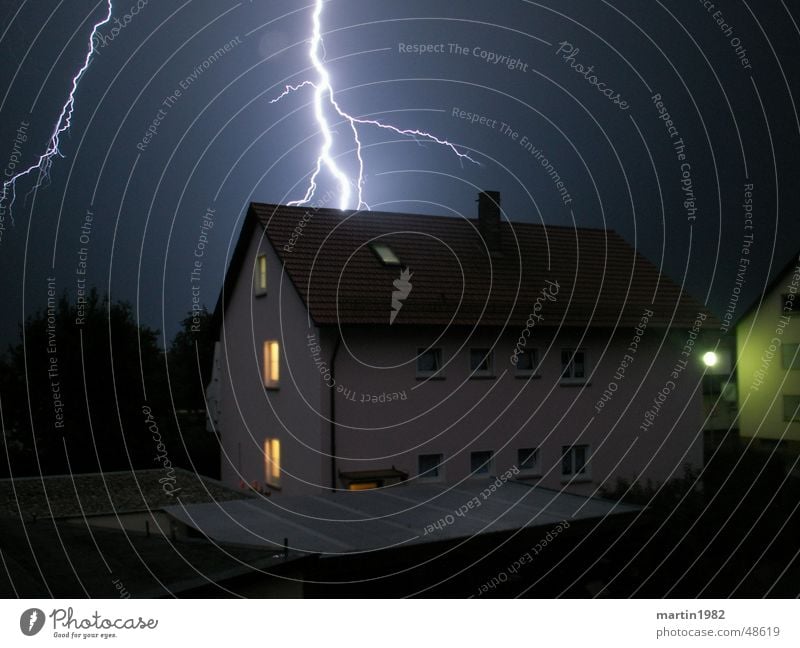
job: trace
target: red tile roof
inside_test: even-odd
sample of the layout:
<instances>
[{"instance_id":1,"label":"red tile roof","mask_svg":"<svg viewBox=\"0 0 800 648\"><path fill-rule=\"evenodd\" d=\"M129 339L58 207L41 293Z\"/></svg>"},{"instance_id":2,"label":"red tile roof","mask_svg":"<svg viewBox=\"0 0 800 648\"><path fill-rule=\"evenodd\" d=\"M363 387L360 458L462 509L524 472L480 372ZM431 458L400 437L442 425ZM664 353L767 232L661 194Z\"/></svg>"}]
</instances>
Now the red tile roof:
<instances>
[{"instance_id":1,"label":"red tile roof","mask_svg":"<svg viewBox=\"0 0 800 648\"><path fill-rule=\"evenodd\" d=\"M489 255L479 234L477 219L375 212L357 212L252 203L242 239L260 223L316 324L388 324L392 305L393 282L401 276L398 266L384 266L368 245L372 242L386 242L412 273L411 290L393 324L524 325L548 280L559 285L555 301L542 299L540 326L630 326L638 324L646 307L655 311L649 325L691 326L700 311L709 313L613 231L503 221L501 227L502 255ZM232 261L229 274L238 272Z\"/></svg>"}]
</instances>

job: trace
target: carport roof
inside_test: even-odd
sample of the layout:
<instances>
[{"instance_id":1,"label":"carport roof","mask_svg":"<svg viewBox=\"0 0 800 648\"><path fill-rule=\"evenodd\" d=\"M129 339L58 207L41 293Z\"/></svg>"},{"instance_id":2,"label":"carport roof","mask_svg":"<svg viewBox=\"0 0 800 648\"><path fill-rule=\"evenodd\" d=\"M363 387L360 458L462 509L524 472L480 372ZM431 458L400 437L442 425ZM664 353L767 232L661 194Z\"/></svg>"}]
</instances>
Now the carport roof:
<instances>
[{"instance_id":1,"label":"carport roof","mask_svg":"<svg viewBox=\"0 0 800 648\"><path fill-rule=\"evenodd\" d=\"M363 491L344 491L307 496L175 505L164 509L167 513L218 542L236 545L282 548L286 538L290 551L331 556L398 548L417 544L455 540L476 535L539 527L550 528L563 521L589 520L638 511L639 507L619 504L613 501L571 494L514 481L506 482L487 495L493 480L469 480L457 486L438 484L405 484Z\"/></svg>"}]
</instances>

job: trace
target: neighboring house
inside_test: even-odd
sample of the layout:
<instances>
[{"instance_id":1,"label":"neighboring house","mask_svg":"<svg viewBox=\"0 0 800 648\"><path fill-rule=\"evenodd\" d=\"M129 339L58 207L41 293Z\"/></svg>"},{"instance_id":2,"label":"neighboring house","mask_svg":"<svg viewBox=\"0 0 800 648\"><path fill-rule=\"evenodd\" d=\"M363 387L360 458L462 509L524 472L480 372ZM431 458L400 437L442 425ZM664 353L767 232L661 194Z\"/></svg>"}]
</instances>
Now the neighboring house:
<instances>
[{"instance_id":1,"label":"neighboring house","mask_svg":"<svg viewBox=\"0 0 800 648\"><path fill-rule=\"evenodd\" d=\"M764 293L740 319L736 326L737 346L737 365L739 396L739 433L746 441L755 440L760 447L770 448L777 446L787 451L800 452L800 336L800 325L797 314L800 309L800 256L794 256L777 274Z\"/></svg>"},{"instance_id":2,"label":"neighboring house","mask_svg":"<svg viewBox=\"0 0 800 648\"><path fill-rule=\"evenodd\" d=\"M209 423L222 438L222 482L271 494L302 495L329 489L366 489L415 480L450 483L517 470L516 478L586 494L620 477L664 480L702 462L702 396L699 354L693 345L703 325L713 327L712 316L612 231L500 221L499 193L485 192L480 194L477 219L251 204L234 250L213 321L218 338L210 393Z\"/></svg>"}]
</instances>

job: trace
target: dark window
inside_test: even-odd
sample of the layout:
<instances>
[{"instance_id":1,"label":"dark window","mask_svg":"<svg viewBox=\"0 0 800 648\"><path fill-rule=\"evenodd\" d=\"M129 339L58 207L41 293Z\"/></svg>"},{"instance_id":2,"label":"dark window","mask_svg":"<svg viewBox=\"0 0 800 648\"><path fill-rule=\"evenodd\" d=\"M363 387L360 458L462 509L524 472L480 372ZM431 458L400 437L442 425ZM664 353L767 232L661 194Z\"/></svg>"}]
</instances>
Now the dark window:
<instances>
[{"instance_id":1,"label":"dark window","mask_svg":"<svg viewBox=\"0 0 800 648\"><path fill-rule=\"evenodd\" d=\"M492 451L477 451L471 453L471 473L475 475L488 474L491 468Z\"/></svg>"},{"instance_id":2,"label":"dark window","mask_svg":"<svg viewBox=\"0 0 800 648\"><path fill-rule=\"evenodd\" d=\"M425 454L418 457L418 471L419 477L428 478L435 478L440 476L440 466L442 463L443 455L439 454Z\"/></svg>"},{"instance_id":3,"label":"dark window","mask_svg":"<svg viewBox=\"0 0 800 648\"><path fill-rule=\"evenodd\" d=\"M580 475L584 475L588 474L588 468L587 464L588 454L588 445L575 445L571 446L566 446L562 447L562 475L567 476Z\"/></svg>"},{"instance_id":4,"label":"dark window","mask_svg":"<svg viewBox=\"0 0 800 648\"><path fill-rule=\"evenodd\" d=\"M562 365L562 379L569 380L580 380L585 379L586 373L586 363L585 352L581 350L569 349L563 349L561 353Z\"/></svg>"},{"instance_id":5,"label":"dark window","mask_svg":"<svg viewBox=\"0 0 800 648\"><path fill-rule=\"evenodd\" d=\"M492 349L487 348L470 349L470 371L476 374L482 374L487 375L492 373L493 357Z\"/></svg>"},{"instance_id":6,"label":"dark window","mask_svg":"<svg viewBox=\"0 0 800 648\"><path fill-rule=\"evenodd\" d=\"M418 350L417 365L417 372L420 374L433 374L441 369L441 349L436 348L426 350L422 349Z\"/></svg>"},{"instance_id":7,"label":"dark window","mask_svg":"<svg viewBox=\"0 0 800 648\"><path fill-rule=\"evenodd\" d=\"M517 467L522 472L538 472L538 449L534 448L526 448L524 449L518 449L517 454Z\"/></svg>"},{"instance_id":8,"label":"dark window","mask_svg":"<svg viewBox=\"0 0 800 648\"><path fill-rule=\"evenodd\" d=\"M539 363L538 358L538 350L534 349L528 349L530 350L525 350L517 356L517 360L516 369L518 373L529 374L534 374L537 372Z\"/></svg>"}]
</instances>

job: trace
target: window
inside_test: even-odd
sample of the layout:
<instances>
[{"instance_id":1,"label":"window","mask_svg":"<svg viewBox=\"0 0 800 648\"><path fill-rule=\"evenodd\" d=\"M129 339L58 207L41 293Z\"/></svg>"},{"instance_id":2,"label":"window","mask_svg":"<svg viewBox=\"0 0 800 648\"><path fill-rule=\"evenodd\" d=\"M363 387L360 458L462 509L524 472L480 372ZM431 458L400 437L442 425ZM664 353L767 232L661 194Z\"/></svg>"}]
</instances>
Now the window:
<instances>
[{"instance_id":1,"label":"window","mask_svg":"<svg viewBox=\"0 0 800 648\"><path fill-rule=\"evenodd\" d=\"M265 466L265 482L270 486L276 488L280 488L281 467L280 441L274 438L265 440L264 444Z\"/></svg>"},{"instance_id":2,"label":"window","mask_svg":"<svg viewBox=\"0 0 800 648\"><path fill-rule=\"evenodd\" d=\"M420 478L431 479L438 479L442 473L441 466L443 458L443 454L425 454L418 457L418 474Z\"/></svg>"},{"instance_id":3,"label":"window","mask_svg":"<svg viewBox=\"0 0 800 648\"><path fill-rule=\"evenodd\" d=\"M379 482L353 482L348 485L347 489L351 491L359 491L375 489L380 487Z\"/></svg>"},{"instance_id":4,"label":"window","mask_svg":"<svg viewBox=\"0 0 800 648\"><path fill-rule=\"evenodd\" d=\"M372 250L378 257L384 266L400 266L402 265L399 259L392 249L387 244L381 243L374 243L370 246Z\"/></svg>"},{"instance_id":5,"label":"window","mask_svg":"<svg viewBox=\"0 0 800 648\"><path fill-rule=\"evenodd\" d=\"M473 475L483 475L491 473L491 463L493 454L492 451L477 451L471 453L471 465L470 470Z\"/></svg>"},{"instance_id":6,"label":"window","mask_svg":"<svg viewBox=\"0 0 800 648\"><path fill-rule=\"evenodd\" d=\"M534 376L538 375L539 361L537 349L527 349L522 351L517 357L516 370L516 374L519 376Z\"/></svg>"},{"instance_id":7,"label":"window","mask_svg":"<svg viewBox=\"0 0 800 648\"><path fill-rule=\"evenodd\" d=\"M265 387L273 389L279 387L280 371L279 345L277 341L265 341L263 347L263 375Z\"/></svg>"},{"instance_id":8,"label":"window","mask_svg":"<svg viewBox=\"0 0 800 648\"><path fill-rule=\"evenodd\" d=\"M784 395L783 398L784 422L795 422L800 421L800 395Z\"/></svg>"},{"instance_id":9,"label":"window","mask_svg":"<svg viewBox=\"0 0 800 648\"><path fill-rule=\"evenodd\" d=\"M782 363L783 369L800 369L800 344L782 344Z\"/></svg>"},{"instance_id":10,"label":"window","mask_svg":"<svg viewBox=\"0 0 800 648\"><path fill-rule=\"evenodd\" d=\"M589 474L587 462L589 453L589 445L574 445L572 446L562 446L562 476L569 477L588 477Z\"/></svg>"},{"instance_id":11,"label":"window","mask_svg":"<svg viewBox=\"0 0 800 648\"><path fill-rule=\"evenodd\" d=\"M538 458L538 448L525 448L517 450L517 467L521 473L534 474L539 473Z\"/></svg>"},{"instance_id":12,"label":"window","mask_svg":"<svg viewBox=\"0 0 800 648\"><path fill-rule=\"evenodd\" d=\"M492 349L486 348L475 348L470 350L470 365L471 377L484 377L493 375L493 353Z\"/></svg>"},{"instance_id":13,"label":"window","mask_svg":"<svg viewBox=\"0 0 800 648\"><path fill-rule=\"evenodd\" d=\"M586 376L586 355L583 350L569 349L562 349L561 353L562 369L562 377L561 381L567 383L571 382L580 383L584 383Z\"/></svg>"},{"instance_id":14,"label":"window","mask_svg":"<svg viewBox=\"0 0 800 648\"><path fill-rule=\"evenodd\" d=\"M439 348L434 348L430 349L418 349L417 364L417 375L423 377L432 376L440 372L442 365L442 350Z\"/></svg>"},{"instance_id":15,"label":"window","mask_svg":"<svg viewBox=\"0 0 800 648\"><path fill-rule=\"evenodd\" d=\"M257 256L254 278L254 294L257 296L265 295L267 290L267 256L262 254Z\"/></svg>"},{"instance_id":16,"label":"window","mask_svg":"<svg viewBox=\"0 0 800 648\"><path fill-rule=\"evenodd\" d=\"M344 488L352 491L376 489L401 483L408 478L408 474L393 467L386 469L376 469L356 471L339 472L339 478Z\"/></svg>"}]
</instances>

